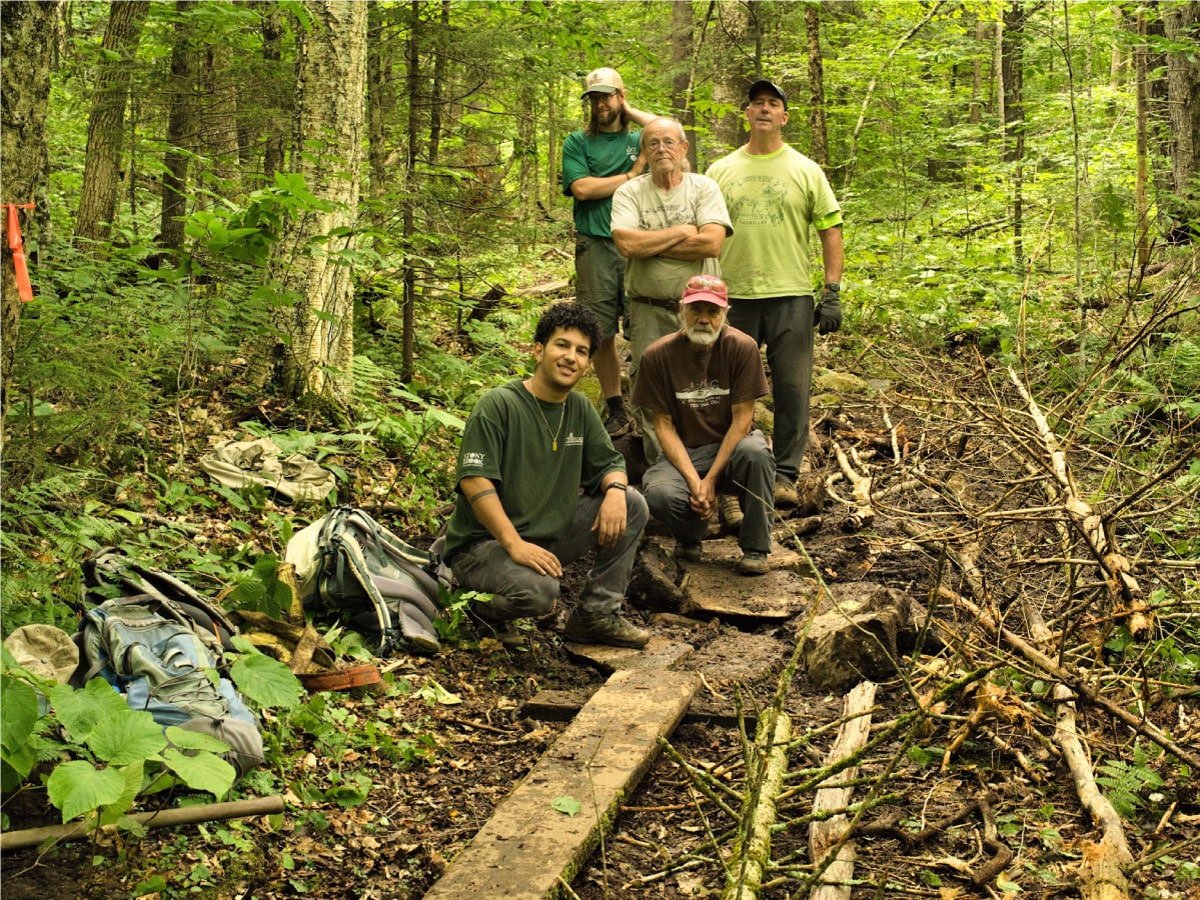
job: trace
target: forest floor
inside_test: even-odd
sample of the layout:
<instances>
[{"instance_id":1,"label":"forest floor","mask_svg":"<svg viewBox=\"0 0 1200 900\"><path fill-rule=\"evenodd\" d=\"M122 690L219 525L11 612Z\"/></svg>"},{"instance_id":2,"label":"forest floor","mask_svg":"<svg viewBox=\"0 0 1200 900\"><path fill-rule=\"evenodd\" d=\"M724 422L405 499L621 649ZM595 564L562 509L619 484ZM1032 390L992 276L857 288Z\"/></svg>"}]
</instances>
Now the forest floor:
<instances>
[{"instance_id":1,"label":"forest floor","mask_svg":"<svg viewBox=\"0 0 1200 900\"><path fill-rule=\"evenodd\" d=\"M1130 898L1200 898L1200 806L1191 769L1147 738L1159 728L1193 753L1200 741L1194 686L1132 681L1105 649L1104 617L1086 613L1080 584L1068 585L1061 565L1031 565L1033 556L1083 556L1034 549L1056 525L1017 515L984 519L977 510L1046 508L1043 473L1030 473L1017 450L1038 445L1004 435L1023 406L1018 393L999 397L979 357L970 352L919 371L881 357L868 380L836 378L825 368L860 369L862 361L819 359L813 471L833 477L846 465L873 478L874 519L866 523L845 479L831 481L820 528L798 540L826 585L862 582L891 587L931 606L953 643L900 660L900 671L879 683L869 745L860 762L854 801L873 800L853 824L855 898L1078 897L1093 873L1103 830L1084 808L1055 736L1056 705L1048 701L1055 674L1042 669L954 598L969 597L1040 647L1114 704L1136 711L1139 729L1096 704L1080 702L1078 727L1094 767L1111 775L1132 863L1124 868ZM419 898L565 727L527 714L525 704L548 690L586 700L607 675L570 654L560 638L561 615L526 632L527 648L514 652L485 637L448 648L433 658L400 657L379 663L390 684L381 692L331 695L326 716L334 729L309 728L304 749L286 748L293 765L272 774L288 805L285 815L152 831L140 840L114 833L41 851L6 852L2 871L4 900L56 897ZM704 678L705 706L724 709L728 716L685 720L669 739L679 757L661 756L623 806L614 829L565 894L585 899L720 897L745 775L745 742L753 740L753 716L768 709L807 615L780 622L687 617L644 609L633 595L630 615L667 637L690 644L701 673L707 645L745 633L757 638L738 676ZM782 796L762 898L807 897L809 820L815 791L795 788ZM842 717L842 692L819 690L801 669L786 692L784 707L794 720L790 769L820 768ZM46 822L44 802L32 791L6 807L14 829ZM961 675L983 671L997 690L990 704ZM582 570L576 565L564 583L567 602ZM736 723L738 708L751 720L746 737ZM1041 619L1051 637L1029 626Z\"/></svg>"}]
</instances>

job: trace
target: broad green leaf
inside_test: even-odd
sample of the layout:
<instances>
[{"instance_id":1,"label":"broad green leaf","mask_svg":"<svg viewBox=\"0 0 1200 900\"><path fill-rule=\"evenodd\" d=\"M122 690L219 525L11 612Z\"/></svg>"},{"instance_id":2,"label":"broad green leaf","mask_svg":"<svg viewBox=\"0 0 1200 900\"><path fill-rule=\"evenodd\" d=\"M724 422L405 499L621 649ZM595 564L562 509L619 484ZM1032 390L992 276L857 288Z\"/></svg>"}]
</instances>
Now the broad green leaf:
<instances>
[{"instance_id":1,"label":"broad green leaf","mask_svg":"<svg viewBox=\"0 0 1200 900\"><path fill-rule=\"evenodd\" d=\"M163 749L167 743L162 728L148 711L131 709L126 706L119 715L109 716L97 723L88 738L86 743L96 756L115 765L127 765L149 758Z\"/></svg>"},{"instance_id":2,"label":"broad green leaf","mask_svg":"<svg viewBox=\"0 0 1200 900\"><path fill-rule=\"evenodd\" d=\"M231 666L230 677L243 695L261 708L292 708L298 705L304 694L303 687L293 673L282 663L257 651L246 639L235 637L235 645L243 653Z\"/></svg>"},{"instance_id":3,"label":"broad green leaf","mask_svg":"<svg viewBox=\"0 0 1200 900\"><path fill-rule=\"evenodd\" d=\"M236 779L236 771L232 765L212 753L202 752L192 755L187 755L173 748L168 748L162 755L164 763L191 789L210 792L218 799L226 795Z\"/></svg>"},{"instance_id":4,"label":"broad green leaf","mask_svg":"<svg viewBox=\"0 0 1200 900\"><path fill-rule=\"evenodd\" d=\"M97 677L92 679L83 690L77 691L64 684L50 690L50 699L58 720L67 730L75 742L85 742L99 721L130 711L125 699L105 680Z\"/></svg>"},{"instance_id":5,"label":"broad green leaf","mask_svg":"<svg viewBox=\"0 0 1200 900\"><path fill-rule=\"evenodd\" d=\"M105 806L100 817L100 825L106 825L115 824L124 818L126 814L132 807L143 787L144 775L144 764L141 759L134 763L122 767L118 769L124 780L124 789L118 800Z\"/></svg>"},{"instance_id":6,"label":"broad green leaf","mask_svg":"<svg viewBox=\"0 0 1200 900\"><path fill-rule=\"evenodd\" d=\"M26 744L33 731L38 715L37 694L33 687L18 678L5 674L0 677L0 704L3 710L3 715L0 719L0 744L7 755L18 750Z\"/></svg>"},{"instance_id":7,"label":"broad green leaf","mask_svg":"<svg viewBox=\"0 0 1200 900\"><path fill-rule=\"evenodd\" d=\"M64 823L120 800L125 789L125 778L119 771L109 768L98 770L89 762L77 760L59 764L50 775L47 785L49 799L60 811Z\"/></svg>"},{"instance_id":8,"label":"broad green leaf","mask_svg":"<svg viewBox=\"0 0 1200 900\"><path fill-rule=\"evenodd\" d=\"M556 798L551 801L551 807L555 810L569 816L575 816L581 811L582 807L581 803L577 800L568 796L562 796Z\"/></svg>"},{"instance_id":9,"label":"broad green leaf","mask_svg":"<svg viewBox=\"0 0 1200 900\"><path fill-rule=\"evenodd\" d=\"M365 802L367 798L367 792L354 786L346 785L341 785L326 791L326 798L336 803L344 809L352 808Z\"/></svg>"}]
</instances>

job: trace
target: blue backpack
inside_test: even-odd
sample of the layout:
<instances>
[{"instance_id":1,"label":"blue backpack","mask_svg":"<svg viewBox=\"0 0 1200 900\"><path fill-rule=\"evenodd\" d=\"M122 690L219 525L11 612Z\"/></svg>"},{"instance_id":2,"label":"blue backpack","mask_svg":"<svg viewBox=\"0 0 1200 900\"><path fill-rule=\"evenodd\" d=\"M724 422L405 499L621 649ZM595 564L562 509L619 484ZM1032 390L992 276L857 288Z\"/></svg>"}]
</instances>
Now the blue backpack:
<instances>
[{"instance_id":1,"label":"blue backpack","mask_svg":"<svg viewBox=\"0 0 1200 900\"><path fill-rule=\"evenodd\" d=\"M228 664L225 655L237 630L221 610L176 578L138 565L109 547L84 563L85 585L84 598L97 604L86 611L74 639L80 650L80 664L71 682L79 688L95 677L102 677L123 694L132 709L148 711L163 728L173 725L215 736L232 748L223 757L237 769L239 776L263 762L262 738L256 718L237 693L230 679L222 674Z\"/></svg>"}]
</instances>

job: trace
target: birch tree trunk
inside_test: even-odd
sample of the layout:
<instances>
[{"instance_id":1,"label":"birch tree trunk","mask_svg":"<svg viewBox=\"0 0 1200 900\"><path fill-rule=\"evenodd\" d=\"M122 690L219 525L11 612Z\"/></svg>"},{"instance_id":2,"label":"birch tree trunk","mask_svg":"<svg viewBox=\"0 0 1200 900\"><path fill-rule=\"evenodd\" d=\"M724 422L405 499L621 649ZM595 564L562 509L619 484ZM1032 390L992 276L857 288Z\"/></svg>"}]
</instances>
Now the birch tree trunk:
<instances>
[{"instance_id":1,"label":"birch tree trunk","mask_svg":"<svg viewBox=\"0 0 1200 900\"><path fill-rule=\"evenodd\" d=\"M115 0L111 3L108 23L102 47L117 57L99 62L93 104L89 118L85 165L74 235L77 240L102 241L107 239L115 214L120 165L122 125L126 107L130 77L129 62L136 52L149 4L140 0Z\"/></svg>"},{"instance_id":2,"label":"birch tree trunk","mask_svg":"<svg viewBox=\"0 0 1200 900\"><path fill-rule=\"evenodd\" d=\"M353 353L353 283L351 269L335 255L353 248L363 136L366 77L367 5L353 0L307 0L304 4L313 26L299 37L296 94L296 146L292 148L290 170L303 176L310 193L329 204L327 209L288 218L271 256L272 277L295 301L274 313L273 324L285 342L277 347L276 385L287 397L311 396L341 407L348 399Z\"/></svg>"},{"instance_id":3,"label":"birch tree trunk","mask_svg":"<svg viewBox=\"0 0 1200 900\"><path fill-rule=\"evenodd\" d=\"M47 163L47 150L45 125L50 87L51 54L45 51L52 43L58 4L54 2L30 3L8 0L0 4L0 19L3 65L0 91L3 95L0 153L4 165L3 203L41 203L44 192L42 180ZM0 393L0 417L7 413L21 307L6 227L0 258L2 309L0 352L2 360L2 389ZM26 233L33 216L21 211L22 233Z\"/></svg>"}]
</instances>

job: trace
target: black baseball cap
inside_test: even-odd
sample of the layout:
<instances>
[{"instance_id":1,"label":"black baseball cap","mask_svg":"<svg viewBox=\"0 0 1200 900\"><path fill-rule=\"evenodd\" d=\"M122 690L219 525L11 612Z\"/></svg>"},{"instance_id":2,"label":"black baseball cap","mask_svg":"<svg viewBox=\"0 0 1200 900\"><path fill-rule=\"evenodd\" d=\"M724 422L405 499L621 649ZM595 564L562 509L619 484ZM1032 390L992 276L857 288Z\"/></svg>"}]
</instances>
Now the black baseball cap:
<instances>
[{"instance_id":1,"label":"black baseball cap","mask_svg":"<svg viewBox=\"0 0 1200 900\"><path fill-rule=\"evenodd\" d=\"M752 101L761 93L768 92L778 97L783 103L786 108L787 104L787 98L785 93L778 85L771 81L767 80L758 80L751 85L748 90L748 100Z\"/></svg>"}]
</instances>

